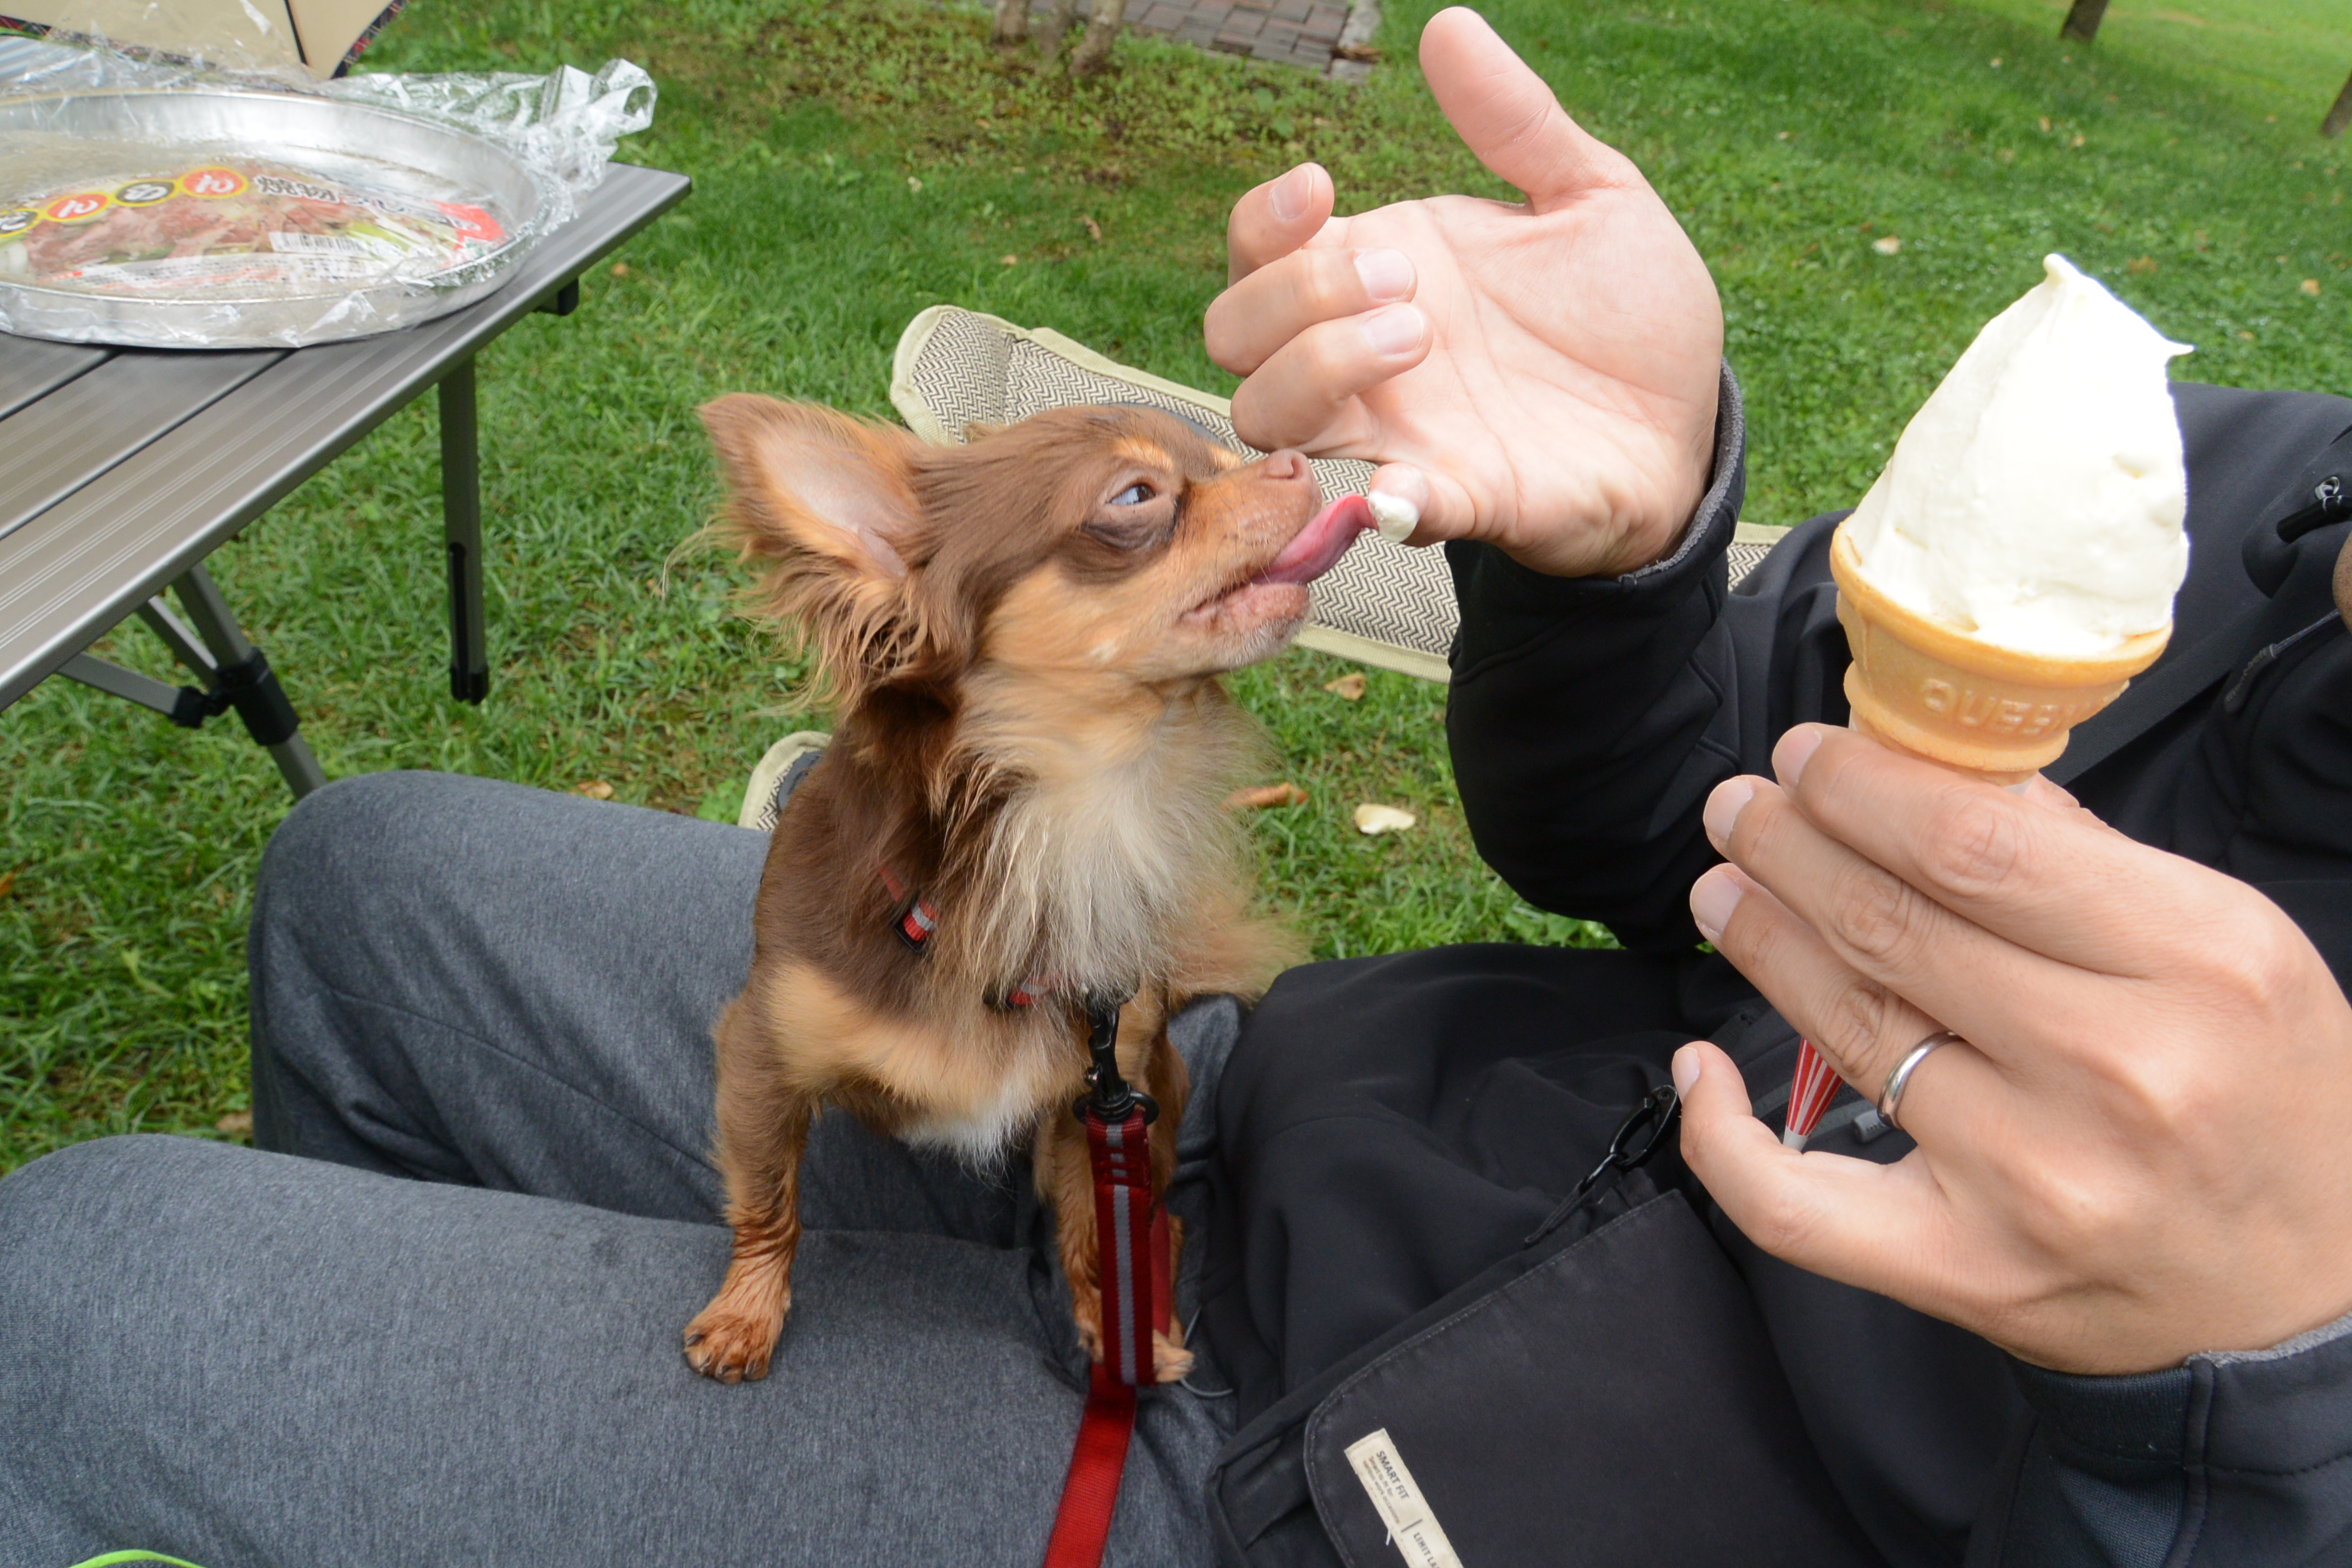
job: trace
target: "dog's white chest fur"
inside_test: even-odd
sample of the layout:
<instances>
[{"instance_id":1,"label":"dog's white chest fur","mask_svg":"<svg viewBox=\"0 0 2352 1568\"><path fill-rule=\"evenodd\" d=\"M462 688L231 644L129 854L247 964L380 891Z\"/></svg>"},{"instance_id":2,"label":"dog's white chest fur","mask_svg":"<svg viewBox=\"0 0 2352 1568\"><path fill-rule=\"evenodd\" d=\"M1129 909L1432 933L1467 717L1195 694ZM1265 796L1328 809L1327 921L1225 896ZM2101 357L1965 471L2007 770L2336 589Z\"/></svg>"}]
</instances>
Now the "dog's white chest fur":
<instances>
[{"instance_id":1,"label":"dog's white chest fur","mask_svg":"<svg viewBox=\"0 0 2352 1568\"><path fill-rule=\"evenodd\" d=\"M1055 1042L1044 1031L1032 1031L1013 1053L992 1098L948 1110L933 1105L900 1126L897 1136L910 1145L950 1153L974 1168L985 1171L1001 1166L1007 1156L1028 1139L1041 1115L1049 1112L1057 1091L1071 1081L1068 1042Z\"/></svg>"},{"instance_id":2,"label":"dog's white chest fur","mask_svg":"<svg viewBox=\"0 0 2352 1568\"><path fill-rule=\"evenodd\" d=\"M993 825L987 862L995 894L986 931L976 934L976 957L1007 974L1034 973L1080 985L1133 986L1165 969L1169 948L1196 903L1198 889L1232 860L1232 834L1215 782L1223 759L1184 754L1161 745L1130 760L1038 780L1008 802Z\"/></svg>"}]
</instances>

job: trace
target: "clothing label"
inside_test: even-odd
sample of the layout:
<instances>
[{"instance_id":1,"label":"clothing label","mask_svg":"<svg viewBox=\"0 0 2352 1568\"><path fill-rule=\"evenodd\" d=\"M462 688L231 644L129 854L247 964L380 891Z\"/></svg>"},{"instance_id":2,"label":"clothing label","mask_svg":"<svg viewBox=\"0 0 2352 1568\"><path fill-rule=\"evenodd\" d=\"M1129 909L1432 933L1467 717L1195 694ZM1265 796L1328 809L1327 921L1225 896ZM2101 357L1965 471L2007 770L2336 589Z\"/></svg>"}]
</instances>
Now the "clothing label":
<instances>
[{"instance_id":1,"label":"clothing label","mask_svg":"<svg viewBox=\"0 0 2352 1568\"><path fill-rule=\"evenodd\" d=\"M1390 1541L1412 1568L1462 1568L1461 1563L1385 1428L1372 1432L1347 1447L1345 1454L1387 1529Z\"/></svg>"}]
</instances>

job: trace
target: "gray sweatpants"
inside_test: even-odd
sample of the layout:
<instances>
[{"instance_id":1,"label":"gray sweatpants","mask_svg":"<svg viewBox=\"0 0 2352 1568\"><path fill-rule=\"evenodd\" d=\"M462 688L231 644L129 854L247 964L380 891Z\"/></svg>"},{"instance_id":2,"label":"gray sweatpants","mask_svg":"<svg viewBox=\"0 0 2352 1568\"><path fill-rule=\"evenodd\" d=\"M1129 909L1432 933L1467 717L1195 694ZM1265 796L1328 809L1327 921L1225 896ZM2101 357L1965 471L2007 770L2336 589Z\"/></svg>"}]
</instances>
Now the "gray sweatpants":
<instances>
[{"instance_id":1,"label":"gray sweatpants","mask_svg":"<svg viewBox=\"0 0 2352 1568\"><path fill-rule=\"evenodd\" d=\"M163 1136L98 1140L39 1159L0 1184L0 1568L58 1568L110 1549L144 1546L215 1568L506 1568L509 1565L1034 1564L1041 1560L1081 1408L1085 1364L1025 1166L990 1180L825 1117L807 1154L794 1310L766 1381L723 1387L688 1370L679 1334L719 1283L729 1249L708 1149L713 1083L708 1026L745 978L763 835L457 775L377 774L334 784L299 805L269 845L252 923L255 1106L260 1152ZM1230 1405L1176 1387L1146 1396L1109 1544L1114 1564L1192 1563L1210 1559L1198 1497ZM1198 1202L1216 1077L1239 1020L1223 1001L1180 1017L1178 1037L1195 1075L1175 1208Z\"/></svg>"}]
</instances>

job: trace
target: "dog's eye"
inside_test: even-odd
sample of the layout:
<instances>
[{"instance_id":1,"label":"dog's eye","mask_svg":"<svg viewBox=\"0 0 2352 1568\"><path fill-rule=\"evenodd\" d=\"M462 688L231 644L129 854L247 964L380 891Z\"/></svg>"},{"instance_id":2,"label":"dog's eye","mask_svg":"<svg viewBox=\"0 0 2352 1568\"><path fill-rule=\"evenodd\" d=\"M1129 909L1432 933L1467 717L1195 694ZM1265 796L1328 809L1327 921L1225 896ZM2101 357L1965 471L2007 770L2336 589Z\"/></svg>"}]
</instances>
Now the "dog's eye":
<instances>
[{"instance_id":1,"label":"dog's eye","mask_svg":"<svg viewBox=\"0 0 2352 1568\"><path fill-rule=\"evenodd\" d=\"M1143 482L1138 482L1129 486L1112 499L1109 504L1119 507L1130 507L1144 504L1150 500L1156 493L1151 486Z\"/></svg>"}]
</instances>

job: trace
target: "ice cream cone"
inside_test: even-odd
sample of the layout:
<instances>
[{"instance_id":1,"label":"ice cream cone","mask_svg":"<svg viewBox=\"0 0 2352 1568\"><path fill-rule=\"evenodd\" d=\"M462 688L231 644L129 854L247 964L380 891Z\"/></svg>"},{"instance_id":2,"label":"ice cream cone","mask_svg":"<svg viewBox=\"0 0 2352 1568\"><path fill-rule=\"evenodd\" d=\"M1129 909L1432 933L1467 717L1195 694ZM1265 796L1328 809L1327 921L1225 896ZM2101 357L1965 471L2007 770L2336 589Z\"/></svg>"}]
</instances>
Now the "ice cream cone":
<instances>
[{"instance_id":1,"label":"ice cream cone","mask_svg":"<svg viewBox=\"0 0 2352 1568\"><path fill-rule=\"evenodd\" d=\"M1842 527L1832 544L1831 563L1853 660L1843 679L1854 728L1890 746L2004 785L2025 781L2062 755L2073 728L2105 707L2162 652L2170 628L2136 636L2105 654L2071 658L2042 656L1990 645L1893 602L1864 578L1851 542Z\"/></svg>"}]
</instances>

